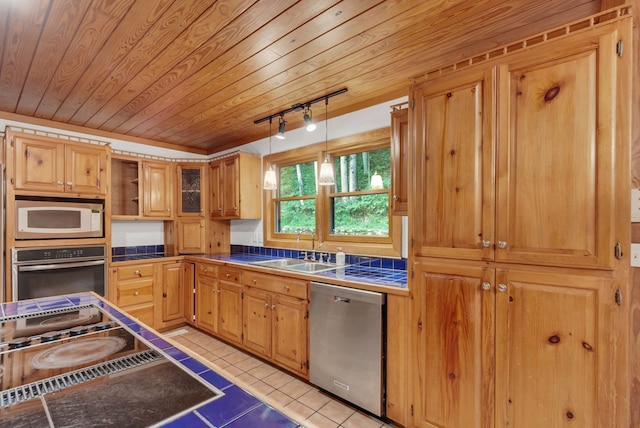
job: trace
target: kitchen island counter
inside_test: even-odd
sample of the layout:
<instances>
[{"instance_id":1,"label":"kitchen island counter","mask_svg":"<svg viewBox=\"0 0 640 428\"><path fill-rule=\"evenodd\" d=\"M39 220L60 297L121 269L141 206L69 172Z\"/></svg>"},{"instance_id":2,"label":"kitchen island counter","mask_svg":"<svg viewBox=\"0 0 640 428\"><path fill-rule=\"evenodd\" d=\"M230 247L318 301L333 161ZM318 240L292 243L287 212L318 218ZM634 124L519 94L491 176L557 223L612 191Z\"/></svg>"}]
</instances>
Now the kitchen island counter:
<instances>
[{"instance_id":1,"label":"kitchen island counter","mask_svg":"<svg viewBox=\"0 0 640 428\"><path fill-rule=\"evenodd\" d=\"M48 420L43 426L84 426L86 422L99 420L108 426L110 420L124 421L129 414L130 426L149 425L137 423L133 417L143 411L149 414L154 412L154 407L163 412L160 421L150 425L168 427L239 427L250 426L273 427L300 427L298 423L244 390L239 386L217 373L198 359L174 345L172 341L133 319L117 308L93 293L81 293L65 296L58 296L0 304L0 316L1 320L21 319L24 315L48 313L96 306L149 348L149 352L155 352L161 355L165 366L175 367L211 390L213 398L201 402L197 400L189 408L168 414L161 401L154 399L152 406L147 405L141 410L137 400L138 396L158 391L135 391L135 386L129 382L127 388L116 389L130 375L135 377L136 370L124 371L108 381L99 381L107 387L114 386L114 391L118 391L118 402L122 403L119 412L113 406L105 416L82 414L83 409L109 409L109 406L91 405L101 396L109 398L109 391L100 391L100 385L92 381L86 382L96 388L90 398L77 400L77 393L71 408L86 418L75 418L63 421L45 413L38 397L48 396L51 402L60 401L56 395L73 395L72 390L79 385L61 387L57 380L48 384L55 384L54 391L37 394L35 399L19 400L20 405L13 404L17 398L28 386L3 390L0 402L0 413L4 414L0 421L0 427L9 422L9 415L13 414L21 423ZM179 389L170 387L153 396L171 400L171 394ZM151 371L162 372L161 365ZM36 406L22 406L33 402ZM144 384L140 381L134 384ZM127 409L133 406L137 409Z\"/></svg>"}]
</instances>

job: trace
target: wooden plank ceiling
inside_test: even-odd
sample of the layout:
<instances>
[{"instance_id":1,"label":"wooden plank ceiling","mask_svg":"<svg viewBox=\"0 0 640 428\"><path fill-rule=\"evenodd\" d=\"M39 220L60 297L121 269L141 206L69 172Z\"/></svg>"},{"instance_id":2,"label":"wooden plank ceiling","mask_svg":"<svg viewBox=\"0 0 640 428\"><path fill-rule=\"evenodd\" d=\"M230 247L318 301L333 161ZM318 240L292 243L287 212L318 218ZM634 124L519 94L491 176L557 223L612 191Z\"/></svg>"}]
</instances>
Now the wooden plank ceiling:
<instances>
[{"instance_id":1,"label":"wooden plank ceiling","mask_svg":"<svg viewBox=\"0 0 640 428\"><path fill-rule=\"evenodd\" d=\"M254 126L253 121L346 87L348 92L329 99L329 117L336 116L406 95L410 77L599 11L601 1L577 0L227 0L0 0L0 111L99 130L154 141L158 146L175 147L198 153L214 153L268 136L268 121ZM288 129L302 126L302 111L286 115ZM324 103L312 105L314 120L324 120Z\"/></svg>"}]
</instances>

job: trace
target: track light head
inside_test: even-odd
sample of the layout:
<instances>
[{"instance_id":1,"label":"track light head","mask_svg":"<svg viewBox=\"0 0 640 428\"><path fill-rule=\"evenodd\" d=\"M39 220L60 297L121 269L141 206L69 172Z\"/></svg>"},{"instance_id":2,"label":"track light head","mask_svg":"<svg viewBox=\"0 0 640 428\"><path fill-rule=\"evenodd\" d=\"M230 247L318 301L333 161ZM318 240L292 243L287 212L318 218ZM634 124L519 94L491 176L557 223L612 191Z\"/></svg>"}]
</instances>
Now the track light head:
<instances>
[{"instance_id":1,"label":"track light head","mask_svg":"<svg viewBox=\"0 0 640 428\"><path fill-rule=\"evenodd\" d=\"M278 133L275 136L276 138L281 139L285 139L285 133L286 121L284 120L284 116L280 116L278 129Z\"/></svg>"},{"instance_id":2,"label":"track light head","mask_svg":"<svg viewBox=\"0 0 640 428\"><path fill-rule=\"evenodd\" d=\"M313 122L312 117L312 112L311 110L308 106L305 110L303 118L305 123L306 129L309 132L313 132L316 128L316 124Z\"/></svg>"}]
</instances>

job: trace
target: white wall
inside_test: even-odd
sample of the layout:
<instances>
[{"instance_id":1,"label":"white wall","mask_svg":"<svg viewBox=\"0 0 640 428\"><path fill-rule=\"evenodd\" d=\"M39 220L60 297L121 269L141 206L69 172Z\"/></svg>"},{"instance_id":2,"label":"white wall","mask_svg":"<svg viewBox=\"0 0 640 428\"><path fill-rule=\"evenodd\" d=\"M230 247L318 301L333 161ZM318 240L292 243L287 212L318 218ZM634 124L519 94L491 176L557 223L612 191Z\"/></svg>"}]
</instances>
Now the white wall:
<instances>
[{"instance_id":1,"label":"white wall","mask_svg":"<svg viewBox=\"0 0 640 428\"><path fill-rule=\"evenodd\" d=\"M330 140L379 128L390 126L390 106L406 101L407 96L368 108L330 119L328 126L328 139ZM0 130L4 130L6 126L16 126L43 132L52 132L84 139L108 142L114 150L118 150L170 158L206 159L206 156L131 142L125 140L99 137L91 135L24 123L0 119ZM157 245L164 243L163 221L115 221L112 225L112 247L122 246ZM325 122L318 122L316 131L309 133L303 128L287 130L285 141L273 138L271 144L272 153L285 151L324 141L325 137ZM232 244L262 246L263 225L261 220L231 220L231 233L230 238ZM238 147L209 156L213 157L240 149L265 155L269 153L269 137ZM407 258L407 221L406 216L403 220L403 233L402 256ZM325 115L318 110L325 109L323 105L315 108L316 117ZM257 125L265 128L265 135L268 135L268 121ZM277 126L274 122L273 127L274 134ZM329 101L329 111L332 106Z\"/></svg>"}]
</instances>

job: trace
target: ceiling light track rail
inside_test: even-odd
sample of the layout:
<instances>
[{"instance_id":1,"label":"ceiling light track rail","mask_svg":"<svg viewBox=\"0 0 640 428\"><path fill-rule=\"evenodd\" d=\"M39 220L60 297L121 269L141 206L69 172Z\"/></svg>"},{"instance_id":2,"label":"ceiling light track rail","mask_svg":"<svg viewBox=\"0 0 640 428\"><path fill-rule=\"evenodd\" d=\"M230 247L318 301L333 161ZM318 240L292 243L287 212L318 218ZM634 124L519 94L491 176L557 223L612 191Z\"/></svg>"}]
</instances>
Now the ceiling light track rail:
<instances>
[{"instance_id":1,"label":"ceiling light track rail","mask_svg":"<svg viewBox=\"0 0 640 428\"><path fill-rule=\"evenodd\" d=\"M263 122L272 120L274 118L278 117L283 118L285 114L297 111L304 110L305 108L309 108L312 104L327 100L330 98L347 92L348 91L347 87L323 96L302 103L298 103L294 104L289 108L268 116L262 118L254 121L254 124L258 124Z\"/></svg>"}]
</instances>

